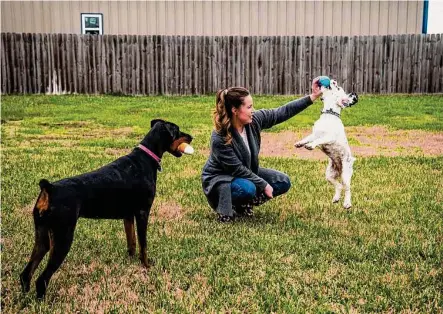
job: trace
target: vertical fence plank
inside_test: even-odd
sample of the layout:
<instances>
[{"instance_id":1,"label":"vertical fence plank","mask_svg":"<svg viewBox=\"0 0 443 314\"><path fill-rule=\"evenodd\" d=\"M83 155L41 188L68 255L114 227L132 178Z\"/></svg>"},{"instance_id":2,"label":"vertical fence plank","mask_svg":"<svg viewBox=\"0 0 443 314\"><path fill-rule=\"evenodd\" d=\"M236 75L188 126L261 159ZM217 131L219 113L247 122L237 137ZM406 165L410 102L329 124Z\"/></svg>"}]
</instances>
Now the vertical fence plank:
<instances>
[{"instance_id":1,"label":"vertical fence plank","mask_svg":"<svg viewBox=\"0 0 443 314\"><path fill-rule=\"evenodd\" d=\"M428 55L428 39L425 35L422 38L422 45L421 62L420 89L420 93L425 93L427 92L428 74L427 76L428 66L428 59L427 61Z\"/></svg>"},{"instance_id":2,"label":"vertical fence plank","mask_svg":"<svg viewBox=\"0 0 443 314\"><path fill-rule=\"evenodd\" d=\"M128 94L129 87L128 85L130 84L129 79L129 58L130 56L129 51L129 47L128 43L129 35L122 35L121 38L122 49L121 50L121 77L122 93L126 95Z\"/></svg>"},{"instance_id":3,"label":"vertical fence plank","mask_svg":"<svg viewBox=\"0 0 443 314\"><path fill-rule=\"evenodd\" d=\"M139 57L138 36L136 35L132 35L132 47L131 51L133 59L132 60L131 71L132 69L132 95L136 95L139 94L139 72L140 66Z\"/></svg>"},{"instance_id":4,"label":"vertical fence plank","mask_svg":"<svg viewBox=\"0 0 443 314\"><path fill-rule=\"evenodd\" d=\"M92 35L87 35L83 36L82 56L83 62L82 64L83 68L83 87L84 93L89 94L91 94L92 90L91 89L91 76L90 65L91 55L92 51L90 41Z\"/></svg>"},{"instance_id":5,"label":"vertical fence plank","mask_svg":"<svg viewBox=\"0 0 443 314\"><path fill-rule=\"evenodd\" d=\"M147 44L146 48L147 52L146 61L146 67L147 77L146 86L147 94L150 95L153 93L154 75L153 77L154 56L154 41L153 36L147 36L147 40L146 44Z\"/></svg>"},{"instance_id":6,"label":"vertical fence plank","mask_svg":"<svg viewBox=\"0 0 443 314\"><path fill-rule=\"evenodd\" d=\"M88 42L87 49L87 65L88 87L88 94L95 94L94 83L95 61L96 55L96 51L94 43L95 35L88 35L87 42Z\"/></svg>"},{"instance_id":7,"label":"vertical fence plank","mask_svg":"<svg viewBox=\"0 0 443 314\"><path fill-rule=\"evenodd\" d=\"M301 93L302 87L301 88L301 84L302 78L301 80L302 71L303 71L302 67L303 61L304 63L302 52L301 54L302 48L302 40L300 36L296 36L295 38L294 36L293 49L293 59L294 69L295 69L293 78L294 84L294 88L291 93Z\"/></svg>"},{"instance_id":8,"label":"vertical fence plank","mask_svg":"<svg viewBox=\"0 0 443 314\"><path fill-rule=\"evenodd\" d=\"M385 86L386 86L386 92L391 94L392 90L392 79L394 75L393 76L394 48L394 42L393 37L392 35L388 35L386 41L387 50L386 51L387 65L386 70L387 68L387 78Z\"/></svg>"},{"instance_id":9,"label":"vertical fence plank","mask_svg":"<svg viewBox=\"0 0 443 314\"><path fill-rule=\"evenodd\" d=\"M282 38L282 46L283 48L281 60L281 69L280 69L283 81L282 84L283 87L282 94L286 95L289 94L290 80L290 59L289 40L289 36L285 36L283 37Z\"/></svg>"},{"instance_id":10,"label":"vertical fence plank","mask_svg":"<svg viewBox=\"0 0 443 314\"><path fill-rule=\"evenodd\" d=\"M201 57L202 44L201 37L199 36L193 36L191 38L193 42L193 52L194 54L192 68L193 66L193 76L192 80L193 82L191 90L192 95L198 94L202 94L202 84L200 72L200 69L203 64L203 60Z\"/></svg>"},{"instance_id":11,"label":"vertical fence plank","mask_svg":"<svg viewBox=\"0 0 443 314\"><path fill-rule=\"evenodd\" d=\"M61 42L62 38L62 34L51 34L52 40L52 48L53 66L52 75L53 93L60 94L63 92L63 81L61 67L62 69L63 47L63 43Z\"/></svg>"},{"instance_id":12,"label":"vertical fence plank","mask_svg":"<svg viewBox=\"0 0 443 314\"><path fill-rule=\"evenodd\" d=\"M25 34L20 34L19 40L20 58L20 93L25 94L27 93L27 85L26 66L26 58L25 47L25 43L26 37L25 39Z\"/></svg>"},{"instance_id":13,"label":"vertical fence plank","mask_svg":"<svg viewBox=\"0 0 443 314\"><path fill-rule=\"evenodd\" d=\"M127 46L126 53L127 58L126 61L126 75L127 89L125 93L129 95L133 95L133 87L134 83L133 76L133 64L134 60L133 49L133 35L126 35L125 42L126 48Z\"/></svg>"},{"instance_id":14,"label":"vertical fence plank","mask_svg":"<svg viewBox=\"0 0 443 314\"><path fill-rule=\"evenodd\" d=\"M12 34L13 46L14 54L11 56L13 59L11 63L13 64L13 92L15 93L19 93L20 91L20 53L19 42L20 42L19 38L16 38L20 35L18 34Z\"/></svg>"},{"instance_id":15,"label":"vertical fence plank","mask_svg":"<svg viewBox=\"0 0 443 314\"><path fill-rule=\"evenodd\" d=\"M189 89L191 78L191 50L189 46L190 43L189 36L184 36L184 43L183 48L184 54L183 52L184 62L184 79L183 90L185 95L189 95L190 93L190 89Z\"/></svg>"},{"instance_id":16,"label":"vertical fence plank","mask_svg":"<svg viewBox=\"0 0 443 314\"><path fill-rule=\"evenodd\" d=\"M302 88L300 91L303 95L308 89L306 82L309 78L311 76L310 74L312 70L312 55L313 51L312 47L313 37L305 37L304 56L305 61L304 66L304 71L303 76L299 79L301 79Z\"/></svg>"},{"instance_id":17,"label":"vertical fence plank","mask_svg":"<svg viewBox=\"0 0 443 314\"><path fill-rule=\"evenodd\" d=\"M78 67L77 67L79 60L79 36L75 34L70 34L71 44L71 53L70 51L71 58L71 62L70 66L72 70L71 80L72 92L76 93L79 91L78 80Z\"/></svg>"},{"instance_id":18,"label":"vertical fence plank","mask_svg":"<svg viewBox=\"0 0 443 314\"><path fill-rule=\"evenodd\" d=\"M143 36L139 35L138 37L139 65L138 64L139 74L138 82L139 88L139 94L143 95L147 95L146 86L146 75L147 77L146 68L146 42L147 36Z\"/></svg>"},{"instance_id":19,"label":"vertical fence plank","mask_svg":"<svg viewBox=\"0 0 443 314\"><path fill-rule=\"evenodd\" d=\"M272 36L273 37L269 37L269 45L270 43L269 49L270 53L269 62L269 88L267 93L273 94L277 92L278 86L278 77L276 74L276 70L277 64L276 59L278 51L278 37Z\"/></svg>"},{"instance_id":20,"label":"vertical fence plank","mask_svg":"<svg viewBox=\"0 0 443 314\"><path fill-rule=\"evenodd\" d=\"M74 64L76 68L76 72L77 72L74 78L76 81L76 92L81 93L85 93L84 88L83 66L84 62L83 51L83 44L84 36L77 35L75 36L76 42L76 61Z\"/></svg>"},{"instance_id":21,"label":"vertical fence plank","mask_svg":"<svg viewBox=\"0 0 443 314\"><path fill-rule=\"evenodd\" d=\"M439 75L439 66L440 60L438 57L438 50L439 34L433 34L431 35L432 45L432 71L432 83L429 91L430 93L434 93L438 92L437 88L438 88L440 78Z\"/></svg>"},{"instance_id":22,"label":"vertical fence plank","mask_svg":"<svg viewBox=\"0 0 443 314\"><path fill-rule=\"evenodd\" d=\"M368 53L369 53L368 49L367 36L363 35L362 35L360 36L359 37L359 51L360 59L359 57L360 79L360 93L365 93L366 91L368 80L367 74L368 58Z\"/></svg>"},{"instance_id":23,"label":"vertical fence plank","mask_svg":"<svg viewBox=\"0 0 443 314\"><path fill-rule=\"evenodd\" d=\"M338 81L342 84L344 84L342 76L342 72L340 69L340 60L342 53L342 48L340 44L340 37L336 36L334 36L332 41L331 44L332 45L329 49L331 54L331 62L332 64L329 71L327 72L328 76L333 74L337 77Z\"/></svg>"},{"instance_id":24,"label":"vertical fence plank","mask_svg":"<svg viewBox=\"0 0 443 314\"><path fill-rule=\"evenodd\" d=\"M257 88L255 79L257 74L256 73L257 69L256 64L257 66L257 36L251 36L250 39L249 52L250 56L249 65L249 71L250 75L248 79L249 82L248 87L252 93L256 94L257 92Z\"/></svg>"},{"instance_id":25,"label":"vertical fence plank","mask_svg":"<svg viewBox=\"0 0 443 314\"><path fill-rule=\"evenodd\" d=\"M60 85L61 93L65 93L68 89L67 88L67 68L68 70L66 59L67 61L67 55L66 57L67 52L66 47L67 40L66 39L66 34L58 34L57 37L57 48L60 49L60 57L59 62L60 60L58 71L58 75L60 78Z\"/></svg>"},{"instance_id":26,"label":"vertical fence plank","mask_svg":"<svg viewBox=\"0 0 443 314\"><path fill-rule=\"evenodd\" d=\"M373 91L373 77L375 73L374 59L375 49L375 37L371 36L366 36L367 57L366 65L367 64L366 72L366 76L367 78L365 92L367 93Z\"/></svg>"},{"instance_id":27,"label":"vertical fence plank","mask_svg":"<svg viewBox=\"0 0 443 314\"><path fill-rule=\"evenodd\" d=\"M407 35L398 35L399 50L398 55L398 69L397 84L396 82L397 87L397 91L398 93L402 93L404 92L403 87L404 74L405 62L405 46L404 48L405 40L405 36Z\"/></svg>"},{"instance_id":28,"label":"vertical fence plank","mask_svg":"<svg viewBox=\"0 0 443 314\"><path fill-rule=\"evenodd\" d=\"M35 34L30 34L29 32L28 36L30 47L30 56L29 71L30 79L29 79L31 87L30 89L30 93L37 93L37 81L36 68L38 65L36 61L36 57Z\"/></svg>"},{"instance_id":29,"label":"vertical fence plank","mask_svg":"<svg viewBox=\"0 0 443 314\"><path fill-rule=\"evenodd\" d=\"M112 86L112 72L113 68L112 57L112 36L110 35L105 35L103 38L104 50L103 61L104 65L103 74L105 76L103 79L103 89L105 94L111 93L113 91Z\"/></svg>"},{"instance_id":30,"label":"vertical fence plank","mask_svg":"<svg viewBox=\"0 0 443 314\"><path fill-rule=\"evenodd\" d=\"M437 55L433 57L437 59L435 60L440 60L438 75L439 81L437 85L437 89L434 91L438 93L443 93L443 46L443 38L442 34L438 34L437 37L438 37L437 42L438 47L437 54Z\"/></svg>"},{"instance_id":31,"label":"vertical fence plank","mask_svg":"<svg viewBox=\"0 0 443 314\"><path fill-rule=\"evenodd\" d=\"M171 93L172 85L172 70L170 66L171 62L170 58L172 54L170 52L171 49L170 36L164 36L163 39L163 56L164 64L163 62L164 70L164 92L165 94L169 94Z\"/></svg>"},{"instance_id":32,"label":"vertical fence plank","mask_svg":"<svg viewBox=\"0 0 443 314\"><path fill-rule=\"evenodd\" d=\"M49 56L48 56L50 61L49 80L50 92L56 94L60 93L59 92L59 79L57 76L57 65L59 54L58 55L58 50L55 46L56 42L56 34L48 34L50 42L49 51Z\"/></svg>"},{"instance_id":33,"label":"vertical fence plank","mask_svg":"<svg viewBox=\"0 0 443 314\"><path fill-rule=\"evenodd\" d=\"M368 90L369 78L370 72L369 74L369 69L370 47L368 39L368 36L361 36L362 40L361 50L362 57L362 61L361 65L362 69L362 93L366 93Z\"/></svg>"},{"instance_id":34,"label":"vertical fence plank","mask_svg":"<svg viewBox=\"0 0 443 314\"><path fill-rule=\"evenodd\" d=\"M260 61L259 59L261 65L259 71L258 79L259 81L259 94L263 94L267 93L268 83L268 79L267 74L269 59L267 40L267 38L263 36L260 36Z\"/></svg>"},{"instance_id":35,"label":"vertical fence plank","mask_svg":"<svg viewBox=\"0 0 443 314\"><path fill-rule=\"evenodd\" d=\"M265 82L262 94L271 94L272 92L272 72L271 74L272 68L272 48L273 44L272 42L272 38L266 35L265 40L265 44L266 50L265 59L264 57L265 64L264 68L266 72L264 74L265 79L264 82Z\"/></svg>"},{"instance_id":36,"label":"vertical fence plank","mask_svg":"<svg viewBox=\"0 0 443 314\"><path fill-rule=\"evenodd\" d=\"M204 95L209 93L210 91L208 87L208 77L207 72L210 72L210 50L209 52L210 47L209 43L208 38L207 36L203 36L200 38L201 42L201 61L202 63L199 68L199 74L201 85L201 90L200 94Z\"/></svg>"},{"instance_id":37,"label":"vertical fence plank","mask_svg":"<svg viewBox=\"0 0 443 314\"><path fill-rule=\"evenodd\" d=\"M102 36L94 35L92 37L94 57L93 60L93 71L92 75L93 85L93 90L94 94L101 94L101 49L102 51L101 40Z\"/></svg>"},{"instance_id":38,"label":"vertical fence plank","mask_svg":"<svg viewBox=\"0 0 443 314\"><path fill-rule=\"evenodd\" d=\"M382 63L381 65L382 59L382 37L380 36L375 36L373 39L373 47L374 51L373 64L373 70L374 72L372 76L372 93L380 93L381 89L380 83L380 79L382 75Z\"/></svg>"},{"instance_id":39,"label":"vertical fence plank","mask_svg":"<svg viewBox=\"0 0 443 314\"><path fill-rule=\"evenodd\" d=\"M196 76L197 64L196 60L197 56L197 47L196 38L195 36L191 36L189 40L190 44L189 45L190 50L189 53L190 58L189 59L189 66L190 74L189 72L190 77L189 86L189 93L191 94L195 94L196 88Z\"/></svg>"},{"instance_id":40,"label":"vertical fence plank","mask_svg":"<svg viewBox=\"0 0 443 314\"><path fill-rule=\"evenodd\" d=\"M173 59L173 66L172 70L174 74L173 89L173 93L178 95L181 94L182 79L180 73L181 73L181 69L180 68L181 64L180 60L181 60L182 53L181 49L182 45L181 40L182 42L182 37L178 36L175 36L173 40L173 49L172 53Z\"/></svg>"},{"instance_id":41,"label":"vertical fence plank","mask_svg":"<svg viewBox=\"0 0 443 314\"><path fill-rule=\"evenodd\" d=\"M45 41L46 39L46 35L42 33L40 38L39 45L39 53L40 60L39 64L40 72L40 81L39 79L40 85L39 83L40 90L39 88L40 93L45 93L46 85L45 75L46 61L46 53L45 53L47 49L45 49L46 45Z\"/></svg>"},{"instance_id":42,"label":"vertical fence plank","mask_svg":"<svg viewBox=\"0 0 443 314\"><path fill-rule=\"evenodd\" d=\"M274 61L273 82L274 84L273 93L282 94L284 94L284 72L282 71L283 67L282 63L284 58L284 50L283 43L284 45L283 37L281 36L277 36L276 38L275 36L274 55L273 57Z\"/></svg>"},{"instance_id":43,"label":"vertical fence plank","mask_svg":"<svg viewBox=\"0 0 443 314\"><path fill-rule=\"evenodd\" d=\"M0 49L1 63L1 94L7 94L8 92L7 87L8 79L7 70L8 66L7 63L6 52L10 50L6 37L8 35L5 33L1 33L1 45Z\"/></svg>"}]
</instances>

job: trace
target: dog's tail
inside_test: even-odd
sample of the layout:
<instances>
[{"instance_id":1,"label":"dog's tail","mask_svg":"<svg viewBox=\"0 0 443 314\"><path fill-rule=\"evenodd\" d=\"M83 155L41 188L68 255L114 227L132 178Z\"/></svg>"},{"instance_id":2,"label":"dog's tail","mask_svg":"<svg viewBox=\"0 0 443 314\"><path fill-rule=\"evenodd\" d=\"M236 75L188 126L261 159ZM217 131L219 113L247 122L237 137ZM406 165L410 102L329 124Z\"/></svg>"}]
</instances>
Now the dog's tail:
<instances>
[{"instance_id":1,"label":"dog's tail","mask_svg":"<svg viewBox=\"0 0 443 314\"><path fill-rule=\"evenodd\" d=\"M49 207L50 195L54 187L48 180L44 179L43 179L39 182L40 190L41 188L40 194L37 200L36 204L34 208L34 214L37 214L41 217L48 211Z\"/></svg>"}]
</instances>

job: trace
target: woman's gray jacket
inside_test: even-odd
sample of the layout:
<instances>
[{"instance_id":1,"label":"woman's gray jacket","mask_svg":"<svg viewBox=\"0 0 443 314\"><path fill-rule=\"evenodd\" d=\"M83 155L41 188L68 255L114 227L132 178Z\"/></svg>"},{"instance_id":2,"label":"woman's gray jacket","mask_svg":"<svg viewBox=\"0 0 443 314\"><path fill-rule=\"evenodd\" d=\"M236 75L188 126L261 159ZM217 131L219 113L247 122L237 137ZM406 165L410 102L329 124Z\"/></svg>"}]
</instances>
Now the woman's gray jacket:
<instances>
[{"instance_id":1,"label":"woman's gray jacket","mask_svg":"<svg viewBox=\"0 0 443 314\"><path fill-rule=\"evenodd\" d=\"M221 198L220 191L217 193L219 185L223 183L229 183L235 178L243 178L251 181L257 186L257 192L262 192L268 183L257 175L259 167L258 155L260 150L261 138L260 133L262 129L268 129L275 125L287 120L308 107L312 102L309 96L293 101L274 109L264 109L258 110L253 113L252 122L245 127L249 144L250 152L247 149L243 140L235 128L231 128L232 140L231 144L227 145L223 137L214 130L211 136L211 150L209 158L203 168L202 177L202 182L203 190L211 207L218 210L216 212L227 212L216 207L222 206L232 207L231 195L230 190L225 192L226 195Z\"/></svg>"}]
</instances>

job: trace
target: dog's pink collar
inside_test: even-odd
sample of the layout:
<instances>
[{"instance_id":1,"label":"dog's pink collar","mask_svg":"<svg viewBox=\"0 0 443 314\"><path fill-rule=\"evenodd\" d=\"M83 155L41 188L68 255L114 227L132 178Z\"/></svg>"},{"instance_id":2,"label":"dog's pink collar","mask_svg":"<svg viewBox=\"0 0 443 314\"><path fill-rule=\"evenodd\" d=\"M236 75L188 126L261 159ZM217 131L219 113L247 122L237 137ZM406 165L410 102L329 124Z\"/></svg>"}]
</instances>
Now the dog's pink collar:
<instances>
[{"instance_id":1,"label":"dog's pink collar","mask_svg":"<svg viewBox=\"0 0 443 314\"><path fill-rule=\"evenodd\" d=\"M161 158L160 158L154 153L146 147L144 145L140 144L139 143L138 147L145 152L150 156L158 163L158 167L159 171L162 171L161 164Z\"/></svg>"}]
</instances>

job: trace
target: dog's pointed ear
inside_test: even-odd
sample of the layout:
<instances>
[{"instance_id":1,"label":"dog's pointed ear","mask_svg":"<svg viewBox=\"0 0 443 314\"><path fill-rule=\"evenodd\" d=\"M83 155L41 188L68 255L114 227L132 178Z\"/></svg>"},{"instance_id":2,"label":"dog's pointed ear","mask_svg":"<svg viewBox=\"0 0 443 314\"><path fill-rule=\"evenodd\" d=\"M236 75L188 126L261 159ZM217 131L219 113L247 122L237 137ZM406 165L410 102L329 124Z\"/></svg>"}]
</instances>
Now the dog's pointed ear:
<instances>
[{"instance_id":1,"label":"dog's pointed ear","mask_svg":"<svg viewBox=\"0 0 443 314\"><path fill-rule=\"evenodd\" d=\"M154 127L155 124L159 122L163 122L164 124L165 121L161 119L155 119L151 120L151 128Z\"/></svg>"},{"instance_id":2,"label":"dog's pointed ear","mask_svg":"<svg viewBox=\"0 0 443 314\"><path fill-rule=\"evenodd\" d=\"M356 93L352 92L349 96L350 101L348 106L350 107L356 104L357 104L358 100L358 95Z\"/></svg>"}]
</instances>

